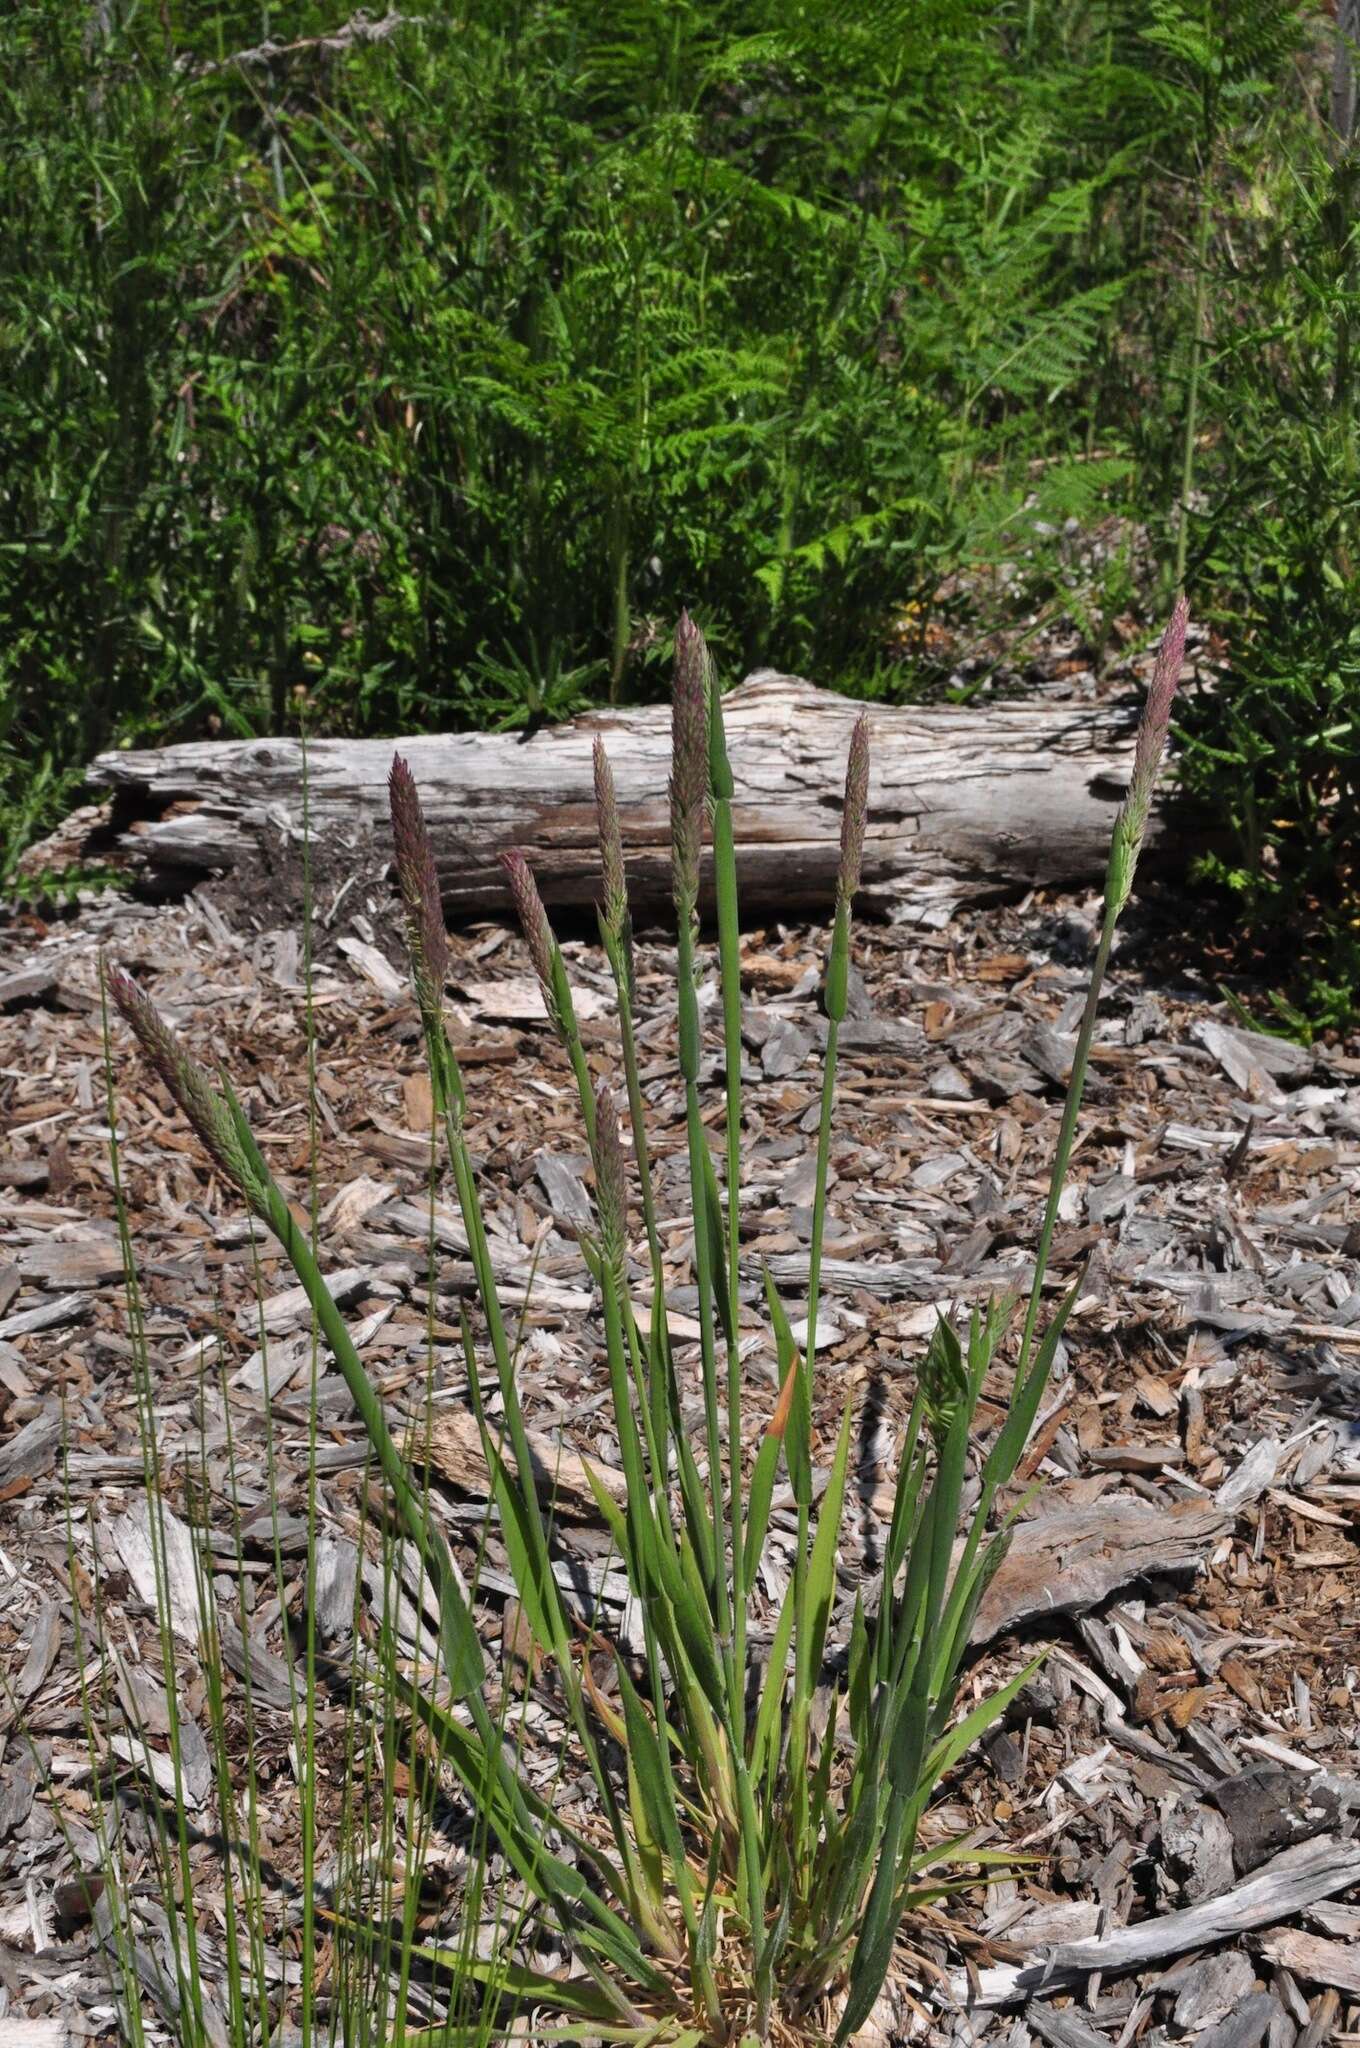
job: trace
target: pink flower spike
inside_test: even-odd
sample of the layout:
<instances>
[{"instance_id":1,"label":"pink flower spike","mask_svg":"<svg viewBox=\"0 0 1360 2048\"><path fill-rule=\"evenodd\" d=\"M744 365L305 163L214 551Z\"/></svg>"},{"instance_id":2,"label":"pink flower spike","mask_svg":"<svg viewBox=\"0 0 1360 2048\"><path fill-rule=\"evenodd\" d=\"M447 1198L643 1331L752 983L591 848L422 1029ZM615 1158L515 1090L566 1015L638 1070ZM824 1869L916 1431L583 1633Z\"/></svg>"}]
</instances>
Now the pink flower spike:
<instances>
[{"instance_id":1,"label":"pink flower spike","mask_svg":"<svg viewBox=\"0 0 1360 2048\"><path fill-rule=\"evenodd\" d=\"M541 984L550 1014L555 1012L552 933L534 877L524 853L518 847L502 851L500 858L535 971Z\"/></svg>"},{"instance_id":2,"label":"pink flower spike","mask_svg":"<svg viewBox=\"0 0 1360 2048\"><path fill-rule=\"evenodd\" d=\"M600 841L604 887L604 918L611 932L617 937L622 937L628 925L628 901L620 819L612 770L602 738L597 736L594 742L593 755L598 832Z\"/></svg>"},{"instance_id":3,"label":"pink flower spike","mask_svg":"<svg viewBox=\"0 0 1360 2048\"><path fill-rule=\"evenodd\" d=\"M684 611L676 626L672 722L672 767L670 789L674 885L678 913L684 921L694 916L698 898L701 844L708 779L707 744L708 651L702 634Z\"/></svg>"},{"instance_id":4,"label":"pink flower spike","mask_svg":"<svg viewBox=\"0 0 1360 2048\"><path fill-rule=\"evenodd\" d=\"M150 998L124 970L116 967L107 970L106 983L114 1004L133 1031L145 1059L179 1105L211 1159L228 1180L257 1207L259 1198L255 1177L243 1151L227 1105L160 1016Z\"/></svg>"},{"instance_id":5,"label":"pink flower spike","mask_svg":"<svg viewBox=\"0 0 1360 2048\"><path fill-rule=\"evenodd\" d=\"M841 849L838 879L838 899L848 906L859 886L867 821L870 765L868 713L861 713L854 726L847 763L841 833Z\"/></svg>"},{"instance_id":6,"label":"pink flower spike","mask_svg":"<svg viewBox=\"0 0 1360 2048\"><path fill-rule=\"evenodd\" d=\"M1131 805L1141 805L1145 813L1164 754L1170 726L1172 706L1183 669L1188 621L1188 603L1183 593L1177 598L1161 641L1136 742L1134 765L1129 792Z\"/></svg>"},{"instance_id":7,"label":"pink flower spike","mask_svg":"<svg viewBox=\"0 0 1360 2048\"><path fill-rule=\"evenodd\" d=\"M389 797L395 864L406 917L408 946L417 996L423 1008L439 1008L448 969L448 945L435 862L415 780L405 758L395 754L389 776Z\"/></svg>"}]
</instances>

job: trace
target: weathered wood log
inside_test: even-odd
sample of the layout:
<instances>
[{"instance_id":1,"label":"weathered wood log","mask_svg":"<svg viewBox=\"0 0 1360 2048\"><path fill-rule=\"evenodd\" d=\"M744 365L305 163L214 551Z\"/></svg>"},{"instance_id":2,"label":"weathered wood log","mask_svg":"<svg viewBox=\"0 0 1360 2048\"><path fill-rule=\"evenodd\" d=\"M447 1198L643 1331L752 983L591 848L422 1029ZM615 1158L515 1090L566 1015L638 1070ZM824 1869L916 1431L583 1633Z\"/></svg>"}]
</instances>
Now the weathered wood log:
<instances>
[{"instance_id":1,"label":"weathered wood log","mask_svg":"<svg viewBox=\"0 0 1360 2048\"><path fill-rule=\"evenodd\" d=\"M1034 884L1077 885L1103 873L1111 825L1127 779L1133 719L1128 710L1035 702L872 709L873 762L865 886L908 917L939 924L961 903L988 900ZM515 735L430 735L401 740L316 740L307 749L309 829L317 839L386 836L386 775L398 746L412 763L434 839L446 912L456 916L502 909L509 902L497 855L511 844L526 849L548 902L589 907L599 890L591 756L594 737L604 735L616 779L635 905L645 910L665 903L669 886L669 715L665 706L589 715L521 742ZM737 790L735 817L746 907L767 911L824 905L834 889L845 756L859 704L798 679L760 670L726 697L726 719ZM157 751L104 753L95 761L90 780L114 792L113 825L120 849L161 886L232 867L258 836L302 835L302 751L293 739L183 744Z\"/></svg>"}]
</instances>

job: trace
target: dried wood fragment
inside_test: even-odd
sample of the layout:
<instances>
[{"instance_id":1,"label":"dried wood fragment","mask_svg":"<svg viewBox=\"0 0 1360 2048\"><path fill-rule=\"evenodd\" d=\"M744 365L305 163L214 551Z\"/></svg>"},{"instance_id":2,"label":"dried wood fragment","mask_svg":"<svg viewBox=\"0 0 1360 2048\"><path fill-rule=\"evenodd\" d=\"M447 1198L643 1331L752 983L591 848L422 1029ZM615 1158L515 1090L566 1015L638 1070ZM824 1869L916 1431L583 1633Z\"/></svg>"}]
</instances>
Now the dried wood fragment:
<instances>
[{"instance_id":1,"label":"dried wood fragment","mask_svg":"<svg viewBox=\"0 0 1360 2048\"><path fill-rule=\"evenodd\" d=\"M1169 1466L1176 1466L1183 1462L1185 1453L1181 1445L1173 1443L1151 1444L1122 1443L1113 1445L1092 1447L1086 1454L1086 1463L1095 1470L1125 1471L1130 1473L1155 1476Z\"/></svg>"},{"instance_id":2,"label":"dried wood fragment","mask_svg":"<svg viewBox=\"0 0 1360 2048\"><path fill-rule=\"evenodd\" d=\"M86 1317L90 1311L89 1297L82 1293L68 1293L43 1302L33 1307L13 1313L0 1320L0 1339L8 1339L60 1326Z\"/></svg>"},{"instance_id":3,"label":"dried wood fragment","mask_svg":"<svg viewBox=\"0 0 1360 2048\"><path fill-rule=\"evenodd\" d=\"M1107 2038L1088 2025L1073 2008L1058 2008L1034 1999L1026 2009L1024 2018L1032 2033L1051 2048L1110 2048Z\"/></svg>"},{"instance_id":4,"label":"dried wood fragment","mask_svg":"<svg viewBox=\"0 0 1360 2048\"><path fill-rule=\"evenodd\" d=\"M478 1423L471 1413L438 1413L427 1422L423 1420L407 1440L406 1453L417 1465L426 1463L461 1491L484 1497L490 1493L490 1479ZM589 1475L593 1475L609 1497L623 1506L628 1496L623 1473L582 1457L538 1432L527 1433L541 1499L554 1500L561 1511L591 1519L600 1519ZM499 1447L509 1469L517 1470L513 1452L507 1441Z\"/></svg>"},{"instance_id":5,"label":"dried wood fragment","mask_svg":"<svg viewBox=\"0 0 1360 2048\"><path fill-rule=\"evenodd\" d=\"M62 1428L60 1416L54 1408L33 1418L0 1447L0 1491L22 1480L28 1480L50 1471L53 1467Z\"/></svg>"},{"instance_id":6,"label":"dried wood fragment","mask_svg":"<svg viewBox=\"0 0 1360 2048\"><path fill-rule=\"evenodd\" d=\"M1263 1937L1258 1944L1261 1953L1270 1961L1311 1982L1360 1998L1360 1952L1354 1946L1291 1929L1279 1929Z\"/></svg>"},{"instance_id":7,"label":"dried wood fragment","mask_svg":"<svg viewBox=\"0 0 1360 2048\"><path fill-rule=\"evenodd\" d=\"M287 1289L261 1303L251 1300L237 1314L237 1325L248 1334L257 1333L262 1325L269 1336L284 1336L311 1317L312 1310L305 1290L299 1285ZM332 1299L342 1308L368 1293L371 1279L368 1269L351 1267L324 1275L325 1286Z\"/></svg>"},{"instance_id":8,"label":"dried wood fragment","mask_svg":"<svg viewBox=\"0 0 1360 2048\"><path fill-rule=\"evenodd\" d=\"M317 1624L322 1637L327 1640L345 1636L353 1631L358 1565L357 1546L347 1538L326 1534L317 1540L314 1593Z\"/></svg>"},{"instance_id":9,"label":"dried wood fragment","mask_svg":"<svg viewBox=\"0 0 1360 2048\"><path fill-rule=\"evenodd\" d=\"M1116 1590L1148 1575L1173 1575L1198 1568L1213 1541L1231 1525L1231 1518L1216 1506L1195 1501L1176 1502L1162 1511L1136 1499L1116 1494L1090 1506L1037 1517L1018 1526L1009 1553L985 1593L971 1634L974 1645L988 1641L1004 1630L1051 1614L1084 1612L1100 1603Z\"/></svg>"},{"instance_id":10,"label":"dried wood fragment","mask_svg":"<svg viewBox=\"0 0 1360 2048\"><path fill-rule=\"evenodd\" d=\"M195 1811L203 1806L212 1787L213 1769L211 1758L200 1730L187 1716L181 1715L179 1730L180 1742L180 1762L177 1770L174 1756L167 1750L153 1746L138 1732L111 1734L109 1744L112 1754L131 1769L150 1778L160 1793L169 1800L182 1794L186 1805Z\"/></svg>"},{"instance_id":11,"label":"dried wood fragment","mask_svg":"<svg viewBox=\"0 0 1360 2048\"><path fill-rule=\"evenodd\" d=\"M1307 2025L1299 2035L1295 2048L1323 2048L1323 2044L1329 2041L1335 2032L1340 2014L1340 2000L1335 1990L1327 1989L1316 2003Z\"/></svg>"},{"instance_id":12,"label":"dried wood fragment","mask_svg":"<svg viewBox=\"0 0 1360 2048\"><path fill-rule=\"evenodd\" d=\"M26 1820L33 1806L40 1777L40 1766L31 1748L24 1746L7 1763L0 1775L0 1843Z\"/></svg>"},{"instance_id":13,"label":"dried wood fragment","mask_svg":"<svg viewBox=\"0 0 1360 2048\"><path fill-rule=\"evenodd\" d=\"M1277 1092L1272 1084L1279 1079L1303 1080L1317 1063L1312 1050L1291 1040L1223 1024L1207 1017L1194 1025L1193 1036L1219 1063L1229 1078L1246 1095L1265 1100Z\"/></svg>"},{"instance_id":14,"label":"dried wood fragment","mask_svg":"<svg viewBox=\"0 0 1360 2048\"><path fill-rule=\"evenodd\" d=\"M44 963L30 968L23 968L0 977L0 1009L18 1008L30 1004L41 1002L55 991L59 979L55 964Z\"/></svg>"},{"instance_id":15,"label":"dried wood fragment","mask_svg":"<svg viewBox=\"0 0 1360 2048\"><path fill-rule=\"evenodd\" d=\"M1197 2033L1222 2021L1252 1994L1255 1972L1251 1961L1241 1950L1229 1949L1203 1959L1192 1971L1178 1993L1173 2013L1175 2025L1184 2031Z\"/></svg>"},{"instance_id":16,"label":"dried wood fragment","mask_svg":"<svg viewBox=\"0 0 1360 2048\"><path fill-rule=\"evenodd\" d=\"M44 1600L31 1626L28 1650L22 1667L12 1686L10 1704L12 1712L22 1708L43 1685L55 1661L61 1640L61 1621L59 1608L52 1600Z\"/></svg>"},{"instance_id":17,"label":"dried wood fragment","mask_svg":"<svg viewBox=\"0 0 1360 2048\"><path fill-rule=\"evenodd\" d=\"M199 1591L192 1537L188 1528L163 1501L153 1505L145 1493L111 1524L110 1539L138 1596L153 1613L159 1613L163 1598L172 1633L190 1645L197 1645L201 1627Z\"/></svg>"},{"instance_id":18,"label":"dried wood fragment","mask_svg":"<svg viewBox=\"0 0 1360 2048\"><path fill-rule=\"evenodd\" d=\"M1266 1766L1240 1771L1214 1785L1211 1795L1232 1833L1237 1870L1246 1874L1283 1848L1311 1839L1334 1827L1360 1804L1360 1785L1320 1773L1304 1777L1289 1770Z\"/></svg>"},{"instance_id":19,"label":"dried wood fragment","mask_svg":"<svg viewBox=\"0 0 1360 2048\"><path fill-rule=\"evenodd\" d=\"M1000 1965L981 1972L974 1987L963 1974L952 1980L959 2001L989 2007L1011 2005L1040 1992L1059 1989L1096 1971L1116 1975L1165 1958L1229 1942L1242 1934L1277 1924L1309 1904L1345 1891L1360 1881L1360 1843L1326 1836L1286 1850L1261 1869L1218 1898L1124 1928L1111 1929L1095 1939L1056 1946L1046 1957L1023 1965Z\"/></svg>"},{"instance_id":20,"label":"dried wood fragment","mask_svg":"<svg viewBox=\"0 0 1360 2048\"><path fill-rule=\"evenodd\" d=\"M124 1273L121 1249L116 1239L83 1239L41 1242L26 1247L19 1253L18 1270L23 1281L46 1288L74 1289L103 1287L120 1282Z\"/></svg>"},{"instance_id":21,"label":"dried wood fragment","mask_svg":"<svg viewBox=\"0 0 1360 2048\"><path fill-rule=\"evenodd\" d=\"M1257 1993L1245 1999L1227 2016L1197 2036L1196 2048L1255 2048L1268 2035L1278 2016L1284 2017L1277 2000L1269 1993Z\"/></svg>"},{"instance_id":22,"label":"dried wood fragment","mask_svg":"<svg viewBox=\"0 0 1360 2048\"><path fill-rule=\"evenodd\" d=\"M294 1686L285 1663L252 1637L243 1634L234 1622L225 1619L219 1626L219 1640L224 1661L239 1676L248 1681L255 1700L275 1709L286 1710L294 1704Z\"/></svg>"},{"instance_id":23,"label":"dried wood fragment","mask_svg":"<svg viewBox=\"0 0 1360 2048\"><path fill-rule=\"evenodd\" d=\"M1254 1445L1229 1479L1220 1486L1215 1497L1220 1506L1234 1513L1256 1501L1270 1486L1275 1478L1283 1448L1279 1441L1266 1437Z\"/></svg>"},{"instance_id":24,"label":"dried wood fragment","mask_svg":"<svg viewBox=\"0 0 1360 2048\"><path fill-rule=\"evenodd\" d=\"M1162 1852L1169 1869L1179 1879L1181 1894L1191 1905L1219 1895L1231 1886L1235 1873L1232 1835L1224 1818L1212 1807L1177 1801L1163 1807L1161 1825Z\"/></svg>"}]
</instances>

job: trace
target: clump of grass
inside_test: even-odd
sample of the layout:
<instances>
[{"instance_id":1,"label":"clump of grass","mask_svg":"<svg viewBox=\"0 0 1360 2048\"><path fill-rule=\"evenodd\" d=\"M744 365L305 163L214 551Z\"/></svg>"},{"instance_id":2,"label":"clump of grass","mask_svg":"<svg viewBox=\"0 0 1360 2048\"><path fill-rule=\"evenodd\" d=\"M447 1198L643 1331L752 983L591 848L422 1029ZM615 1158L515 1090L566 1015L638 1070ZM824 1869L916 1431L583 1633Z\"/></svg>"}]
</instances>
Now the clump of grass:
<instances>
[{"instance_id":1,"label":"clump of grass","mask_svg":"<svg viewBox=\"0 0 1360 2048\"><path fill-rule=\"evenodd\" d=\"M578 1825L526 1781L495 1712L469 1597L428 1499L418 1492L342 1316L225 1079L216 1087L193 1065L128 978L111 976L113 997L220 1169L285 1250L355 1401L394 1515L439 1600L439 1670L420 1682L388 1659L382 1683L427 1735L426 1795L451 1771L535 1914L556 1925L571 1962L565 1974L536 1969L516 1942L522 1915L492 1958L425 1942L419 1960L479 1992L482 2035L513 2012L553 2013L559 2034L690 2048L850 2040L875 2009L906 1915L964 1883L949 1864L984 1869L988 1857L963 1842L923 1849L920 1824L939 1781L1005 1710L1035 1666L955 1718L961 1673L977 1606L1006 1552L1014 1510L992 1518L1021 1461L1080 1282L1041 1329L1044 1282L1115 925L1132 885L1184 650L1183 601L1165 634L1110 859L1103 929L1078 1040L1003 1421L988 1442L974 1440L980 1391L1005 1355L1016 1303L995 1302L958 1328L942 1317L920 1360L877 1585L856 1601L843 1674L826 1662L854 1418L847 1399L822 1487L813 1466L816 1345L839 1028L845 1013L853 905L870 813L871 731L861 719L849 748L839 877L822 993L827 1022L804 1344L768 1275L762 1288L780 1390L769 1421L753 1423L740 1353L741 1044L738 880L723 703L701 633L684 617L677 628L671 802L679 1057L687 1136L702 1422L694 1440L683 1422L685 1377L670 1342L664 1271L634 1030L634 970L622 838L607 754L597 747L596 777L604 889L599 928L618 996L622 1090L595 1087L577 1028L569 975L526 859L511 853L506 870L550 1018L571 1063L594 1168L596 1222L581 1241L602 1314L606 1366L627 1494L622 1504L592 1481L643 1621L641 1656L612 1645L612 1684L597 1677L554 1574L552 1529L527 1439L513 1345L496 1286L464 1119L464 1088L441 1008L447 948L431 851L412 775L399 758L390 779L396 861L435 1111L471 1252L486 1337L463 1325L469 1384L522 1618L555 1683L563 1722L596 1789L600 1827ZM704 1032L697 991L700 866L706 829L711 837L721 995L722 1178L709 1145L701 1078ZM760 1563L781 1476L797 1508L793 1571L761 1666L750 1655ZM504 1412L494 1431L482 1409L480 1342L488 1349ZM650 1266L651 1311L636 1310L630 1275L635 1245ZM972 1507L962 1505L970 1463L980 1472ZM407 1925L397 1951L406 1972L415 1935ZM812 1711L829 1679L829 1712Z\"/></svg>"}]
</instances>

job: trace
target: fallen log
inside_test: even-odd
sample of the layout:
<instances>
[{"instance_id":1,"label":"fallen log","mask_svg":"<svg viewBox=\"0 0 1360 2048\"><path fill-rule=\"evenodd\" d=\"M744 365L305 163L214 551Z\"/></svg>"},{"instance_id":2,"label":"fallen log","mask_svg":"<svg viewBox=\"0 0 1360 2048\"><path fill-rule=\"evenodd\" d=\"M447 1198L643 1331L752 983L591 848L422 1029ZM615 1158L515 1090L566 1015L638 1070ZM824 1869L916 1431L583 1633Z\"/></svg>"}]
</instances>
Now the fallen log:
<instances>
[{"instance_id":1,"label":"fallen log","mask_svg":"<svg viewBox=\"0 0 1360 2048\"><path fill-rule=\"evenodd\" d=\"M1102 875L1112 821L1128 777L1133 720L1130 710L1038 702L976 706L872 707L873 765L864 886L901 916L939 925L962 903L990 900L1035 885L1077 885ZM465 917L509 907L498 853L514 844L528 852L549 903L590 907L599 891L592 779L592 741L604 736L617 783L631 887L640 910L664 905L669 891L669 711L661 706L593 714L522 740L511 734L424 735L401 740L315 740L307 748L307 814L313 840L386 843L386 777L397 748L410 759L432 829L446 914ZM768 669L752 675L724 700L736 789L735 819L746 907L769 912L822 906L834 891L845 755L858 703ZM285 738L192 744L99 755L89 780L113 792L112 827L119 851L161 889L230 869L263 837L302 838L302 747Z\"/></svg>"}]
</instances>

